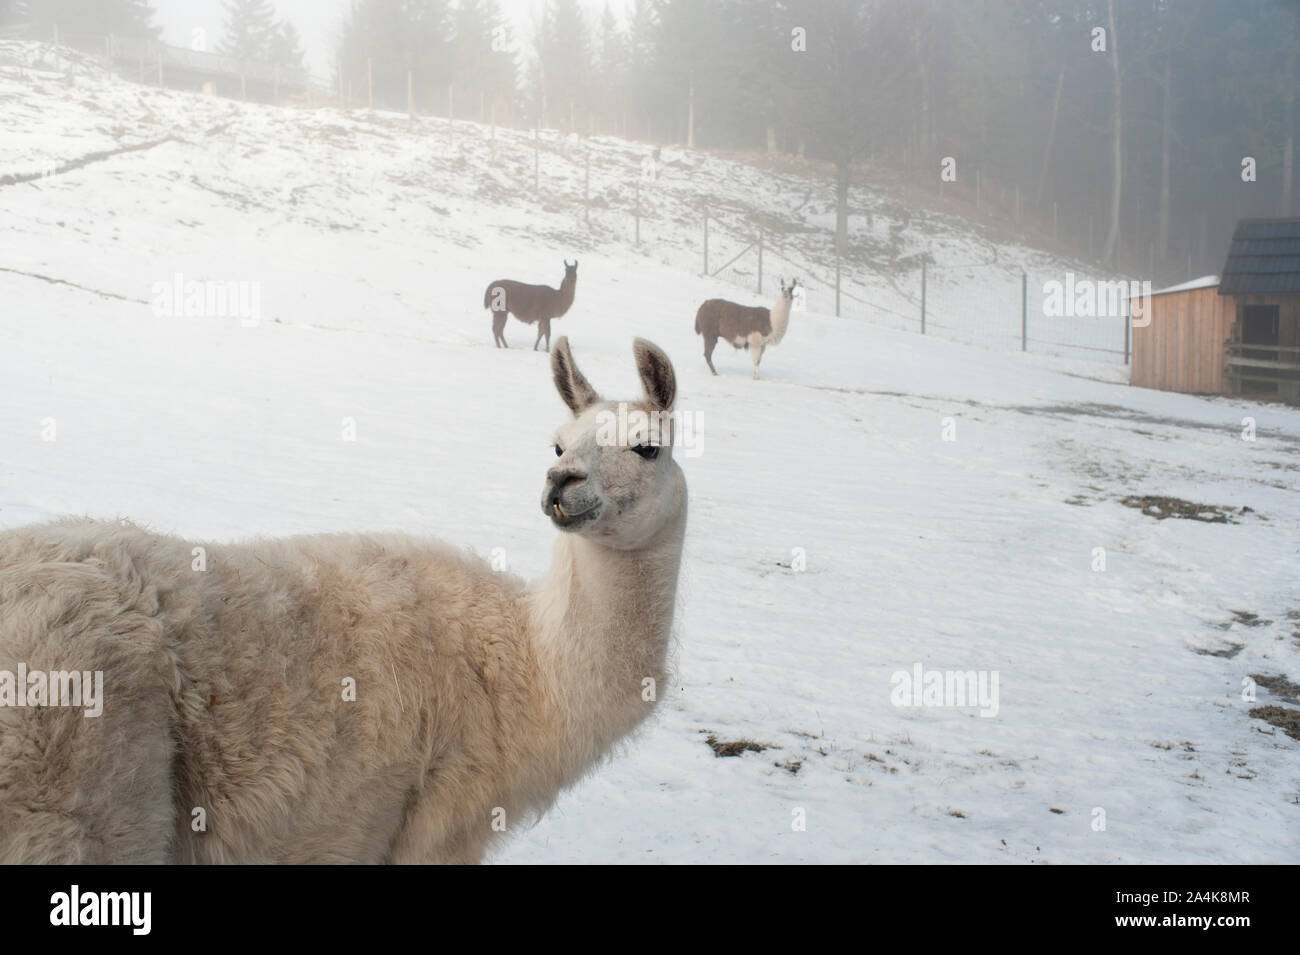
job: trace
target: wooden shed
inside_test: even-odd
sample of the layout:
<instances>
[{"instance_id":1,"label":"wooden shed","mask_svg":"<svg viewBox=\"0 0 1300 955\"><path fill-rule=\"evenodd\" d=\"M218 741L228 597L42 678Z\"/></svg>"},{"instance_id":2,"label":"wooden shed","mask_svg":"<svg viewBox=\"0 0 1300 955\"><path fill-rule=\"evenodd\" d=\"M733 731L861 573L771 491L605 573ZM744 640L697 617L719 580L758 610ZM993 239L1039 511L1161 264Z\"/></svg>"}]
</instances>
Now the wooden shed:
<instances>
[{"instance_id":1,"label":"wooden shed","mask_svg":"<svg viewBox=\"0 0 1300 955\"><path fill-rule=\"evenodd\" d=\"M1225 371L1224 352L1236 315L1232 301L1219 295L1219 277L1211 275L1151 293L1141 299L1141 310L1133 308L1131 384L1142 387L1190 393L1221 394L1230 391Z\"/></svg>"},{"instance_id":2,"label":"wooden shed","mask_svg":"<svg viewBox=\"0 0 1300 955\"><path fill-rule=\"evenodd\" d=\"M1226 370L1230 393L1269 396L1286 401L1300 401L1300 218L1243 220L1237 224L1217 292L1225 302L1233 303L1234 319L1227 346Z\"/></svg>"},{"instance_id":3,"label":"wooden shed","mask_svg":"<svg viewBox=\"0 0 1300 955\"><path fill-rule=\"evenodd\" d=\"M1148 294L1133 309L1131 383L1137 386L1190 393L1248 395L1300 402L1300 218L1243 220L1237 224L1222 275L1205 277Z\"/></svg>"}]
</instances>

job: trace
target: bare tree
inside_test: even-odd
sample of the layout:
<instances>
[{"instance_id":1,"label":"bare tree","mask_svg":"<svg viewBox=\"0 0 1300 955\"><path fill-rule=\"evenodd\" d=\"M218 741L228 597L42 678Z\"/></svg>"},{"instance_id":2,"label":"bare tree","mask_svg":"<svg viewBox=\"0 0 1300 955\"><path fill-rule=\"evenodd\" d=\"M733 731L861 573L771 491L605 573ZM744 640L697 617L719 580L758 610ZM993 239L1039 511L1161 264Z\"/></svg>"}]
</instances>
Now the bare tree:
<instances>
[{"instance_id":1,"label":"bare tree","mask_svg":"<svg viewBox=\"0 0 1300 955\"><path fill-rule=\"evenodd\" d=\"M1123 159L1122 83L1116 31L1115 0L1108 0L1108 33L1106 38L1109 48L1113 79L1112 183L1109 216L1109 226L1102 260L1114 266L1119 244L1122 189Z\"/></svg>"},{"instance_id":2,"label":"bare tree","mask_svg":"<svg viewBox=\"0 0 1300 955\"><path fill-rule=\"evenodd\" d=\"M1294 202L1294 161L1296 116L1295 95L1297 48L1300 44L1300 8L1291 10L1291 41L1287 52L1284 87L1283 108L1284 137L1282 168L1282 197L1281 208L1286 215L1294 215L1298 211Z\"/></svg>"}]
</instances>

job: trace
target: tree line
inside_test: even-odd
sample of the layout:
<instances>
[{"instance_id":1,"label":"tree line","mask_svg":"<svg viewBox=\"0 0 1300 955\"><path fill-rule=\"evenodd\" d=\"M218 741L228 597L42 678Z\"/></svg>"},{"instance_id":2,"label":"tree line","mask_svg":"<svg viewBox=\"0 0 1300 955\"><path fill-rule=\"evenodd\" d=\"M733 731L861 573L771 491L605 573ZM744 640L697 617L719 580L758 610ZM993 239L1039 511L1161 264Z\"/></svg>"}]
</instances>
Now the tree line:
<instances>
[{"instance_id":1,"label":"tree line","mask_svg":"<svg viewBox=\"0 0 1300 955\"><path fill-rule=\"evenodd\" d=\"M1172 281L1220 268L1232 225L1240 217L1298 215L1295 156L1300 5L1296 0L628 0L622 4L538 0L528 27L517 31L493 0L358 0L344 27L340 60L358 92L363 61L373 68L375 96L388 106L406 104L406 72L414 69L427 109L486 119L488 113L567 132L613 134L660 143L795 155L831 163L836 174L839 243L848 243L848 188L870 164L903 177L921 189L947 190L970 201L976 188L997 215L1112 267Z\"/></svg>"},{"instance_id":2,"label":"tree line","mask_svg":"<svg viewBox=\"0 0 1300 955\"><path fill-rule=\"evenodd\" d=\"M1218 269L1236 218L1298 214L1295 162L1300 4L1295 0L598 0L534 0L528 21L507 19L498 0L353 0L341 23L333 79L348 102L479 119L713 149L747 150L824 162L835 171L838 243L849 244L849 185L882 174L961 202L980 201L982 211L1113 267L1170 281ZM149 0L0 0L0 19L24 6L32 19L54 14L105 28L152 30ZM270 0L226 0L228 48L271 56L295 55L297 36L282 40L291 52L268 54L283 32Z\"/></svg>"},{"instance_id":3,"label":"tree line","mask_svg":"<svg viewBox=\"0 0 1300 955\"><path fill-rule=\"evenodd\" d=\"M0 24L27 24L35 36L53 38L56 29L65 37L103 37L109 35L157 39L162 31L154 23L156 12L150 0L0 0ZM299 33L290 21L277 18L272 0L223 0L223 36L213 51L244 60L295 69L303 69L304 54Z\"/></svg>"}]
</instances>

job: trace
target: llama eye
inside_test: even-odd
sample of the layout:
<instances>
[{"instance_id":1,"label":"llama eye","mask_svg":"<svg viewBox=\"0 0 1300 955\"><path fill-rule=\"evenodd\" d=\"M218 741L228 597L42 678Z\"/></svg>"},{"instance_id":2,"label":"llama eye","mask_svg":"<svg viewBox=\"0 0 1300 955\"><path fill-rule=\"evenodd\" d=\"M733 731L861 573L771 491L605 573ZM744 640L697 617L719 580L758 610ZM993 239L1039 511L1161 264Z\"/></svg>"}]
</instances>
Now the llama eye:
<instances>
[{"instance_id":1,"label":"llama eye","mask_svg":"<svg viewBox=\"0 0 1300 955\"><path fill-rule=\"evenodd\" d=\"M660 450L659 446L653 445L642 445L631 448L644 459L651 460L657 458Z\"/></svg>"},{"instance_id":2,"label":"llama eye","mask_svg":"<svg viewBox=\"0 0 1300 955\"><path fill-rule=\"evenodd\" d=\"M555 452L557 457L562 456L563 452L559 445L555 445Z\"/></svg>"}]
</instances>

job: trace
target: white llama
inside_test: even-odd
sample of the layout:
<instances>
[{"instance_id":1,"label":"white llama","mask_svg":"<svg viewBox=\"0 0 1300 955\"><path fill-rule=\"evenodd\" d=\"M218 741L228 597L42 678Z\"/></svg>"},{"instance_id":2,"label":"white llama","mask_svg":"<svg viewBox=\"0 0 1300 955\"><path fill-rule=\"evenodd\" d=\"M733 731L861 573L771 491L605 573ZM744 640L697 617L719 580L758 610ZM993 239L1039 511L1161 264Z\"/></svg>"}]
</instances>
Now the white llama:
<instances>
[{"instance_id":1,"label":"white llama","mask_svg":"<svg viewBox=\"0 0 1300 955\"><path fill-rule=\"evenodd\" d=\"M673 365L659 348L638 338L633 350L647 400L629 403L627 442L611 443L602 421L619 406L602 400L575 366L566 338L558 339L551 361L555 386L574 416L556 433L557 460L546 474L541 509L560 531L548 576L531 587L444 543L398 535L318 535L233 545L207 544L206 572L192 568L194 543L120 523L68 520L0 533L0 704L0 765L0 863L479 862L497 831L542 811L645 719L663 685L687 507L685 478L673 458L670 430L653 441L640 421L671 410L676 392ZM102 715L88 719L86 707L35 706L73 671L103 672ZM41 690L31 687L36 673L49 675Z\"/></svg>"}]
</instances>

